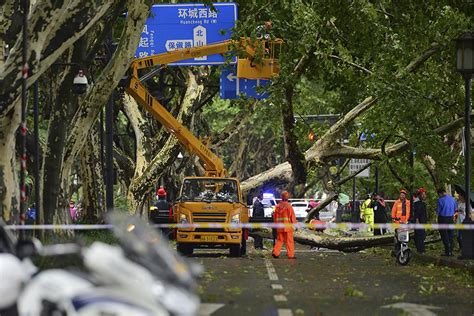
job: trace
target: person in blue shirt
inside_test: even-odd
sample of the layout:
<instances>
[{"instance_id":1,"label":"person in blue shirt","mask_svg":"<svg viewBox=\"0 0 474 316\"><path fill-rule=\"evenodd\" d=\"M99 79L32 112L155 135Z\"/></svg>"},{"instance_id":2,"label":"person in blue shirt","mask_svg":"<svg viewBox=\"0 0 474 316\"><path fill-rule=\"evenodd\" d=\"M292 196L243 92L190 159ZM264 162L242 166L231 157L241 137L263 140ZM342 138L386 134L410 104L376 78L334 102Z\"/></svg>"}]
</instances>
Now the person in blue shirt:
<instances>
[{"instance_id":1,"label":"person in blue shirt","mask_svg":"<svg viewBox=\"0 0 474 316\"><path fill-rule=\"evenodd\" d=\"M452 196L447 194L445 190L441 188L437 190L439 198L437 202L437 207L436 212L438 216L438 224L454 224L453 218L455 213L457 209L457 204L455 200ZM453 248L453 229L440 229L439 232L444 245L445 251L441 256L453 256L452 252Z\"/></svg>"}]
</instances>

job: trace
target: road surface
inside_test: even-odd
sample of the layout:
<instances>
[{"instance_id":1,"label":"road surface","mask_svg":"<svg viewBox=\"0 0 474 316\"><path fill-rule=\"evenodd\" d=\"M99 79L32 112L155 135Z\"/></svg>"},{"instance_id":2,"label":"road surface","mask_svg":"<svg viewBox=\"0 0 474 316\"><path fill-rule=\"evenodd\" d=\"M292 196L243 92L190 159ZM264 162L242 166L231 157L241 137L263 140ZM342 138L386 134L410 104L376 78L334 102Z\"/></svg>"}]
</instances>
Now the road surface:
<instances>
[{"instance_id":1,"label":"road surface","mask_svg":"<svg viewBox=\"0 0 474 316\"><path fill-rule=\"evenodd\" d=\"M225 252L201 250L196 251L193 259L203 264L206 270L200 282L199 291L202 300L201 315L395 315L474 315L474 287L472 275L462 271L411 262L408 266L398 266L387 250L368 250L364 253L353 253L347 254L330 251L311 251L305 246L297 245L296 260L285 259L286 253L282 253L279 259L272 259L270 251L256 251L251 249L246 257L238 258L230 258ZM253 248L251 243L248 248Z\"/></svg>"}]
</instances>

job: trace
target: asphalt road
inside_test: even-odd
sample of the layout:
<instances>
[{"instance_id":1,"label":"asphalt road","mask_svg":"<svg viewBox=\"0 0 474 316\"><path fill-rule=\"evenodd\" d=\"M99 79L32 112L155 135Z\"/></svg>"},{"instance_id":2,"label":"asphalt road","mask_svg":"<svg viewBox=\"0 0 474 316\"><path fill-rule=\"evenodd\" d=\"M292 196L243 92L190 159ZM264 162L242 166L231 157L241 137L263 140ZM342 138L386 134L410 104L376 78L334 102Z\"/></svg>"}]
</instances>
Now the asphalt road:
<instances>
[{"instance_id":1,"label":"asphalt road","mask_svg":"<svg viewBox=\"0 0 474 316\"><path fill-rule=\"evenodd\" d=\"M474 283L471 275L458 270L413 262L406 266L398 266L387 250L369 250L364 253L343 254L339 252L323 251L311 251L305 246L297 246L296 260L286 259L283 252L279 259L272 259L270 251L253 251L253 245L249 243L250 250L247 256L240 258L232 258L222 251L196 251L193 258L204 265L206 271L201 279L199 290L202 302L201 315L382 315L474 315Z\"/></svg>"}]
</instances>

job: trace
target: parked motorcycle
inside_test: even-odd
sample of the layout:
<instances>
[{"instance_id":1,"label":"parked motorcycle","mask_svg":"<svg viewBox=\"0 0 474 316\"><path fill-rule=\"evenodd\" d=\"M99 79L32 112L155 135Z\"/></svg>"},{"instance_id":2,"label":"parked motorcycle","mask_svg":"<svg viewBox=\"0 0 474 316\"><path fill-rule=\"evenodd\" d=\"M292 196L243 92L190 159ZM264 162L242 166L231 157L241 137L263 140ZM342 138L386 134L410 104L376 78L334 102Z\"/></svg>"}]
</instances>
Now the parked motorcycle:
<instances>
[{"instance_id":1,"label":"parked motorcycle","mask_svg":"<svg viewBox=\"0 0 474 316\"><path fill-rule=\"evenodd\" d=\"M28 256L33 254L31 242L18 243L15 255L17 269L10 253L7 259L0 260L0 273L8 273L7 269L16 270L20 276L8 281L9 286L16 289L15 294L19 314L23 316L56 315L196 315L199 307L199 299L195 292L196 286L196 278L201 272L201 267L187 261L170 248L167 240L137 217L130 217L122 213L112 213L107 220L113 225L113 231L120 245L111 245L100 242L96 242L87 247L74 244L66 244L43 247L38 249L38 254L43 257L58 257L70 254L78 254L85 269L50 269L34 274L34 269L25 270L23 266L28 265ZM0 308L11 308L12 298L5 300L0 286ZM6 293L9 289L3 289ZM25 284L22 288L21 283Z\"/></svg>"}]
</instances>

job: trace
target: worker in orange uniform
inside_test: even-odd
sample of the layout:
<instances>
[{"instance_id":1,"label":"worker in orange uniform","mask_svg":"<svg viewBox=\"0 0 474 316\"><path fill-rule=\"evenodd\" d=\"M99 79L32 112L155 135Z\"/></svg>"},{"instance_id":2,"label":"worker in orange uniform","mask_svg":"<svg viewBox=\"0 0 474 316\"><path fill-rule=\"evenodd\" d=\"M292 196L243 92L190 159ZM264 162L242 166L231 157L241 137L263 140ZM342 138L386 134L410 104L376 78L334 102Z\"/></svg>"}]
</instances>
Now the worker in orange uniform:
<instances>
[{"instance_id":1,"label":"worker in orange uniform","mask_svg":"<svg viewBox=\"0 0 474 316\"><path fill-rule=\"evenodd\" d=\"M277 228L277 241L273 249L272 256L274 258L278 258L283 244L284 242L286 245L288 259L296 259L294 251L293 226L288 226L283 228ZM290 203L288 202L289 194L287 191L283 191L281 195L282 202L281 200L276 207L273 215L275 223L280 224L296 224L296 218L295 213Z\"/></svg>"},{"instance_id":2,"label":"worker in orange uniform","mask_svg":"<svg viewBox=\"0 0 474 316\"><path fill-rule=\"evenodd\" d=\"M400 192L399 199L396 200L392 208L392 220L396 223L403 223L401 224L408 223L410 216L410 201L406 199L406 192L404 189L400 189Z\"/></svg>"},{"instance_id":3,"label":"worker in orange uniform","mask_svg":"<svg viewBox=\"0 0 474 316\"><path fill-rule=\"evenodd\" d=\"M400 189L399 199L396 200L392 208L392 220L396 223L401 224L407 224L410 217L410 201L406 199L406 192L404 189ZM397 237L398 229L395 229L394 246L393 254L395 255L400 249L400 244Z\"/></svg>"}]
</instances>

